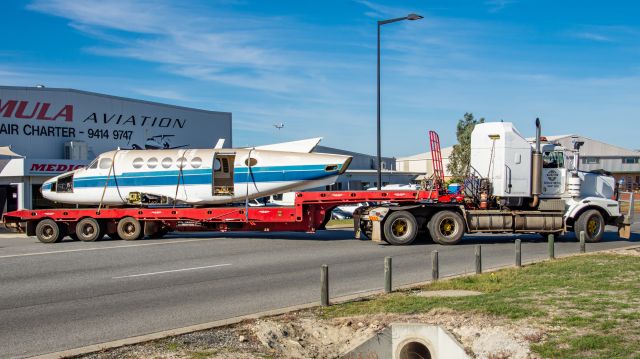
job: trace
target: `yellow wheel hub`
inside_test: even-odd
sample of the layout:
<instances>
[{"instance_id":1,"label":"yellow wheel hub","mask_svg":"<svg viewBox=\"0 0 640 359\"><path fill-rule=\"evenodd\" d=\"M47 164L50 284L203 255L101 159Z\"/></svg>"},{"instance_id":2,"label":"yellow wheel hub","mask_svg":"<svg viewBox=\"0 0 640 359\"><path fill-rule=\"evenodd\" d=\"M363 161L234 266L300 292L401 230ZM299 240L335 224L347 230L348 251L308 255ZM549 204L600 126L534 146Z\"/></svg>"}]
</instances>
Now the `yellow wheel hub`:
<instances>
[{"instance_id":1,"label":"yellow wheel hub","mask_svg":"<svg viewBox=\"0 0 640 359\"><path fill-rule=\"evenodd\" d=\"M590 234L596 234L598 230L599 225L597 220L592 218L593 219L589 219L587 223L587 229Z\"/></svg>"},{"instance_id":2,"label":"yellow wheel hub","mask_svg":"<svg viewBox=\"0 0 640 359\"><path fill-rule=\"evenodd\" d=\"M402 236L407 233L408 227L408 225L406 221L399 219L395 221L394 222L392 226L392 231L395 236Z\"/></svg>"},{"instance_id":3,"label":"yellow wheel hub","mask_svg":"<svg viewBox=\"0 0 640 359\"><path fill-rule=\"evenodd\" d=\"M456 230L455 223L453 220L449 219L445 219L441 222L440 227L441 233L446 236L448 236L452 235L455 231Z\"/></svg>"}]
</instances>

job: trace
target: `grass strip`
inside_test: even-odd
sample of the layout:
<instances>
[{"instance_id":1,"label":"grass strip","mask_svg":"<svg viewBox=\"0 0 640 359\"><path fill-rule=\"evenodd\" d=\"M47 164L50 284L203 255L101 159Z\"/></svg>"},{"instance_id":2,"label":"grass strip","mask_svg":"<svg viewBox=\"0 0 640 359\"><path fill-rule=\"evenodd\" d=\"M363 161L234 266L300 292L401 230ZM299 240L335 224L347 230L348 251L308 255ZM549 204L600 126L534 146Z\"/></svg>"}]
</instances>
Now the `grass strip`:
<instances>
[{"instance_id":1,"label":"grass strip","mask_svg":"<svg viewBox=\"0 0 640 359\"><path fill-rule=\"evenodd\" d=\"M481 291L483 295L451 298L414 296L411 290L323 308L320 313L325 317L335 317L384 313L412 314L425 313L436 308L449 308L460 312L475 311L517 320L532 320L555 328L544 343L532 344L532 350L546 358L640 358L640 256L610 254L576 256L533 264L520 269L507 269L494 272L439 281L425 286L420 290L440 290L453 289Z\"/></svg>"}]
</instances>

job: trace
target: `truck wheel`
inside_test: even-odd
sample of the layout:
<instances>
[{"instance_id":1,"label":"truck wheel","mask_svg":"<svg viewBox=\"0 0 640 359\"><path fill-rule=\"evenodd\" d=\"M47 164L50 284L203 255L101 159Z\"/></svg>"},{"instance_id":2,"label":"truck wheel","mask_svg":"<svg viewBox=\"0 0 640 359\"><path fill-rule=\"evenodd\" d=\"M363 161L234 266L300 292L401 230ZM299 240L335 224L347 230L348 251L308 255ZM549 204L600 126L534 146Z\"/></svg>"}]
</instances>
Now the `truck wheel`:
<instances>
[{"instance_id":1,"label":"truck wheel","mask_svg":"<svg viewBox=\"0 0 640 359\"><path fill-rule=\"evenodd\" d=\"M465 230L463 218L457 213L449 210L445 210L436 213L431 219L428 224L429 231L434 242L445 245L450 245L457 244L463 237Z\"/></svg>"},{"instance_id":2,"label":"truck wheel","mask_svg":"<svg viewBox=\"0 0 640 359\"><path fill-rule=\"evenodd\" d=\"M414 216L410 212L404 211L398 211L396 212L392 212L385 220L383 227L384 236L387 242L393 245L407 245L413 242L417 236L418 230L417 222Z\"/></svg>"},{"instance_id":3,"label":"truck wheel","mask_svg":"<svg viewBox=\"0 0 640 359\"><path fill-rule=\"evenodd\" d=\"M61 230L58 224L54 221L50 219L44 219L37 224L36 229L36 236L40 242L45 243L53 243L60 242L63 237L61 234Z\"/></svg>"},{"instance_id":4,"label":"truck wheel","mask_svg":"<svg viewBox=\"0 0 640 359\"><path fill-rule=\"evenodd\" d=\"M132 217L125 217L120 220L117 225L117 232L120 237L124 240L133 240L140 239L142 234L142 227L140 222L136 219Z\"/></svg>"},{"instance_id":5,"label":"truck wheel","mask_svg":"<svg viewBox=\"0 0 640 359\"><path fill-rule=\"evenodd\" d=\"M579 233L583 230L585 233L585 242L593 243L598 242L601 240L604 234L605 224L604 219L601 213L598 210L592 209L588 210L581 214L575 223L574 230L575 234L579 237Z\"/></svg>"},{"instance_id":6,"label":"truck wheel","mask_svg":"<svg viewBox=\"0 0 640 359\"><path fill-rule=\"evenodd\" d=\"M102 227L98 221L93 218L88 217L82 219L77 223L76 228L76 235L79 240L86 242L92 242L101 239L104 235L104 231Z\"/></svg>"}]
</instances>

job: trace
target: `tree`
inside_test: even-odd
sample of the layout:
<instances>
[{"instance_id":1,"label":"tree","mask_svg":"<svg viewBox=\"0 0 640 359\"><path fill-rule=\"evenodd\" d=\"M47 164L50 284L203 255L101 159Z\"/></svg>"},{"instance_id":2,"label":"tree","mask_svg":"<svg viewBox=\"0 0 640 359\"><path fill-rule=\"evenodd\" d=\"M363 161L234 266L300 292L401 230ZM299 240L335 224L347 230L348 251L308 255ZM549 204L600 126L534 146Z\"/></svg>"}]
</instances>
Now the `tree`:
<instances>
[{"instance_id":1,"label":"tree","mask_svg":"<svg viewBox=\"0 0 640 359\"><path fill-rule=\"evenodd\" d=\"M485 122L485 118L475 119L472 113L465 113L462 119L459 120L457 124L456 135L458 143L453 146L452 152L449 158L449 162L447 168L453 177L461 180L469 175L470 158L471 134L476 124Z\"/></svg>"}]
</instances>

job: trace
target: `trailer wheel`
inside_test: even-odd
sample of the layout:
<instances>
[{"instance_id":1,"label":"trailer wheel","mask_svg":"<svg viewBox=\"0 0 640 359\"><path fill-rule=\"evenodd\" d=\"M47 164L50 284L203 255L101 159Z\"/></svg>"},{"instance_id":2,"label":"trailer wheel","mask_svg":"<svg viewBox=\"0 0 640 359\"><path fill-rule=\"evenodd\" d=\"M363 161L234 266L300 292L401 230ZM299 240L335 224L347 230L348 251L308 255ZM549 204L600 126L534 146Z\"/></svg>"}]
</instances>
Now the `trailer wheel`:
<instances>
[{"instance_id":1,"label":"trailer wheel","mask_svg":"<svg viewBox=\"0 0 640 359\"><path fill-rule=\"evenodd\" d=\"M601 240L604 234L605 224L604 219L601 213L598 210L592 209L586 211L580 215L576 222L575 221L574 230L577 237L581 231L585 231L585 242L593 243L598 242Z\"/></svg>"},{"instance_id":2,"label":"trailer wheel","mask_svg":"<svg viewBox=\"0 0 640 359\"><path fill-rule=\"evenodd\" d=\"M60 226L54 221L50 219L44 219L37 224L36 229L36 236L40 242L45 243L52 243L61 242L62 238Z\"/></svg>"},{"instance_id":3,"label":"trailer wheel","mask_svg":"<svg viewBox=\"0 0 640 359\"><path fill-rule=\"evenodd\" d=\"M104 235L104 229L97 220L93 218L88 217L80 220L76 225L76 235L79 240L86 242L92 242L101 239Z\"/></svg>"},{"instance_id":4,"label":"trailer wheel","mask_svg":"<svg viewBox=\"0 0 640 359\"><path fill-rule=\"evenodd\" d=\"M417 236L418 230L417 222L414 216L410 212L404 211L398 211L396 212L392 212L385 220L383 227L384 236L387 242L393 245L407 245L413 242Z\"/></svg>"},{"instance_id":5,"label":"trailer wheel","mask_svg":"<svg viewBox=\"0 0 640 359\"><path fill-rule=\"evenodd\" d=\"M434 242L445 245L457 244L462 238L464 234L464 222L462 217L457 213L449 210L445 210L436 213L431 219L428 224L429 231Z\"/></svg>"},{"instance_id":6,"label":"trailer wheel","mask_svg":"<svg viewBox=\"0 0 640 359\"><path fill-rule=\"evenodd\" d=\"M136 219L132 217L124 217L118 222L117 227L117 232L120 237L124 240L134 240L142 238L142 227L140 222Z\"/></svg>"}]
</instances>

